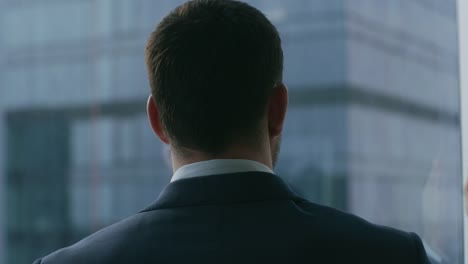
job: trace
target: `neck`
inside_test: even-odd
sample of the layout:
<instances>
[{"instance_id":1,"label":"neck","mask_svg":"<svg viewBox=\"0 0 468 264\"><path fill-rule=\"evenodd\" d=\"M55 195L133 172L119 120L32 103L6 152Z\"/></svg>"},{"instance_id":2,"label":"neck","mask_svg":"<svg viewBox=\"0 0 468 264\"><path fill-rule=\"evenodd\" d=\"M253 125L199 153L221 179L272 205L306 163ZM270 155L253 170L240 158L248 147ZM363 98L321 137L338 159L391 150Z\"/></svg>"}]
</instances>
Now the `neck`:
<instances>
[{"instance_id":1,"label":"neck","mask_svg":"<svg viewBox=\"0 0 468 264\"><path fill-rule=\"evenodd\" d=\"M263 164L267 166L271 169L273 169L271 153L270 147L268 144L266 147L257 149L248 148L240 146L237 146L229 148L225 151L219 154L214 155L197 151L186 149L183 150L183 155L180 154L181 151L176 150L171 152L173 172L174 172L181 167L189 164L204 161L216 159L243 159L256 161Z\"/></svg>"}]
</instances>

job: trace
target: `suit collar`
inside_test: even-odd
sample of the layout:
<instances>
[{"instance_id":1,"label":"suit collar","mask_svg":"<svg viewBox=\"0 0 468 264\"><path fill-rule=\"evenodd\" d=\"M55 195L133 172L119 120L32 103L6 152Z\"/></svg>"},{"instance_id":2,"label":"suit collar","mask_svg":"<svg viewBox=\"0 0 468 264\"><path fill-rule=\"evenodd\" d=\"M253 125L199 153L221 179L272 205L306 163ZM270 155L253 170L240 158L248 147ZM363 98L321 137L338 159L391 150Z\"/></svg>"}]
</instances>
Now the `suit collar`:
<instances>
[{"instance_id":1,"label":"suit collar","mask_svg":"<svg viewBox=\"0 0 468 264\"><path fill-rule=\"evenodd\" d=\"M227 174L204 176L177 180L168 184L163 190L156 201L142 212L165 208L198 206L209 205L238 203L257 202L272 200L303 200L294 193L284 181L274 174L262 172L244 172Z\"/></svg>"}]
</instances>

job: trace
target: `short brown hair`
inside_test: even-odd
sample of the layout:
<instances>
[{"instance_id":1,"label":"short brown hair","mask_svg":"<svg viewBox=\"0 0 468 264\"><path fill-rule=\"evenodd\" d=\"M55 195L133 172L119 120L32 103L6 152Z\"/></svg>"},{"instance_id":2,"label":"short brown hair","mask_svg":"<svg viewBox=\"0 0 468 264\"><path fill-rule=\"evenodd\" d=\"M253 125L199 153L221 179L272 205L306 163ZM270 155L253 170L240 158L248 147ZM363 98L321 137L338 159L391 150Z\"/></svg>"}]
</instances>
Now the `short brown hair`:
<instances>
[{"instance_id":1,"label":"short brown hair","mask_svg":"<svg viewBox=\"0 0 468 264\"><path fill-rule=\"evenodd\" d=\"M176 8L163 19L149 37L146 48L146 61L150 84L164 129L174 145L209 153L218 153L239 136L251 137L255 131L261 118L264 114L269 97L274 87L282 82L283 56L280 37L276 29L260 11L243 2L227 0L192 0Z\"/></svg>"}]
</instances>

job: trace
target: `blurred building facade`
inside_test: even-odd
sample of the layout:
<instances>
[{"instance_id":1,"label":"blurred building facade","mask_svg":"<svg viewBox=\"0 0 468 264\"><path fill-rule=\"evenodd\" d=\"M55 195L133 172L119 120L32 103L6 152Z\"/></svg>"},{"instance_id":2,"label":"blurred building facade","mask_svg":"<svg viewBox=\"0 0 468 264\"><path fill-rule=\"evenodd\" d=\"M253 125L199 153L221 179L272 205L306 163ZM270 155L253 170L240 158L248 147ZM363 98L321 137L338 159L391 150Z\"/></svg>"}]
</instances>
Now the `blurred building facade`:
<instances>
[{"instance_id":1,"label":"blurred building facade","mask_svg":"<svg viewBox=\"0 0 468 264\"><path fill-rule=\"evenodd\" d=\"M278 28L282 37L285 54L285 81L290 90L290 105L277 172L299 193L311 200L357 214L370 221L419 233L440 263L462 263L461 143L460 138L456 1L412 0L381 1L365 0L333 0L255 1L247 1L265 12ZM145 105L149 91L143 56L146 38L161 17L182 1L120 0L72 0L64 1L0 0L0 263L30 263L35 258L76 241L88 234L136 212L152 202L172 176L166 150L152 134L145 116Z\"/></svg>"}]
</instances>

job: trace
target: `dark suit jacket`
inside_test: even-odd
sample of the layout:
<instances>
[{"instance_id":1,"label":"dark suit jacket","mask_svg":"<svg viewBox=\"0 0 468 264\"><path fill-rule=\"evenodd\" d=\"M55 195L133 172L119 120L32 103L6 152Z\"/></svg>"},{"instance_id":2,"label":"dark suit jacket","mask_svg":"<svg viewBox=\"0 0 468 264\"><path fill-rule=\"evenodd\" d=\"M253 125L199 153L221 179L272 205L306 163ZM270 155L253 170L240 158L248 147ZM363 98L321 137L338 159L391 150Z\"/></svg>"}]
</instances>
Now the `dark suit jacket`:
<instances>
[{"instance_id":1,"label":"dark suit jacket","mask_svg":"<svg viewBox=\"0 0 468 264\"><path fill-rule=\"evenodd\" d=\"M55 252L35 262L45 264L66 263L70 264L167 263L351 263L390 263L394 264L411 263L428 263L420 238L414 234L372 224L360 218L334 209L309 202L299 197L278 177L272 174L259 172L247 172L182 179L170 183L162 192L154 204L135 215L99 231L73 245Z\"/></svg>"}]
</instances>

